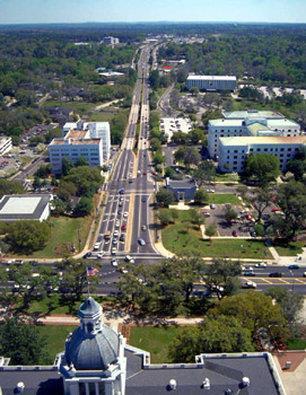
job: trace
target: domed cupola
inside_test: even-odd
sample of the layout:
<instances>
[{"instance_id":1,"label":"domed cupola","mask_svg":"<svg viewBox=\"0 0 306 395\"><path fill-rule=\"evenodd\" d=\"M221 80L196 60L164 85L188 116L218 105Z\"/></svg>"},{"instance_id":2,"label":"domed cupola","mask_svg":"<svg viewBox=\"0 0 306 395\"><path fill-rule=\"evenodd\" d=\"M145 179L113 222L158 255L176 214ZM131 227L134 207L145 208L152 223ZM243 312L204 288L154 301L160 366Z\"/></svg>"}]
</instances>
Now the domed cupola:
<instances>
[{"instance_id":1,"label":"domed cupola","mask_svg":"<svg viewBox=\"0 0 306 395\"><path fill-rule=\"evenodd\" d=\"M109 327L103 324L102 319L102 308L92 297L88 297L81 305L78 314L80 321L80 325L66 341L65 356L67 364L72 366L77 370L107 370L109 366L116 363L119 355L120 341L120 335Z\"/></svg>"}]
</instances>

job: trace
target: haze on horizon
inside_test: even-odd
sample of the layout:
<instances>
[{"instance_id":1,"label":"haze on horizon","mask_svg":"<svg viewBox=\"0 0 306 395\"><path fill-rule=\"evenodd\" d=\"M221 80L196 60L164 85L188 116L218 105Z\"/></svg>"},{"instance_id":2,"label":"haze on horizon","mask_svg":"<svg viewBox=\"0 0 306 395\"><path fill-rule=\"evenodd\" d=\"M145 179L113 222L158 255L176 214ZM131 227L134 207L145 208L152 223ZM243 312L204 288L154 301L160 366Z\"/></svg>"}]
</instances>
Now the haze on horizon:
<instances>
[{"instance_id":1,"label":"haze on horizon","mask_svg":"<svg viewBox=\"0 0 306 395\"><path fill-rule=\"evenodd\" d=\"M118 0L114 1L106 0L0 0L0 24L43 23L71 23L94 22L156 22L160 21L179 22L243 22L306 23L306 0L154 0Z\"/></svg>"}]
</instances>

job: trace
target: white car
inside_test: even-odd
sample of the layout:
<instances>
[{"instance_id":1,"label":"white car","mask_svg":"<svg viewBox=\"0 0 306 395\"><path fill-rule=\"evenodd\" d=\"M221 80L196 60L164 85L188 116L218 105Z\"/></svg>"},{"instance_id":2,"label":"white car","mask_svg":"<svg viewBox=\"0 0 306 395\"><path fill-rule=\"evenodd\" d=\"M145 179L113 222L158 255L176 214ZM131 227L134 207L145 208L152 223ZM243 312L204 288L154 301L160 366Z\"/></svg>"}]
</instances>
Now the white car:
<instances>
[{"instance_id":1,"label":"white car","mask_svg":"<svg viewBox=\"0 0 306 395\"><path fill-rule=\"evenodd\" d=\"M129 212L124 212L123 217L126 218L127 218L129 214L127 213Z\"/></svg>"},{"instance_id":2,"label":"white car","mask_svg":"<svg viewBox=\"0 0 306 395\"><path fill-rule=\"evenodd\" d=\"M118 219L115 224L115 227L117 230L120 226L120 222Z\"/></svg>"},{"instance_id":3,"label":"white car","mask_svg":"<svg viewBox=\"0 0 306 395\"><path fill-rule=\"evenodd\" d=\"M134 263L135 263L134 257L133 259L130 255L126 255L125 257L125 261L126 261L133 264Z\"/></svg>"},{"instance_id":4,"label":"white car","mask_svg":"<svg viewBox=\"0 0 306 395\"><path fill-rule=\"evenodd\" d=\"M216 209L216 205L214 204L210 204L210 208L212 209Z\"/></svg>"},{"instance_id":5,"label":"white car","mask_svg":"<svg viewBox=\"0 0 306 395\"><path fill-rule=\"evenodd\" d=\"M116 229L113 233L113 234L114 237L118 237L119 235L119 231L117 230Z\"/></svg>"},{"instance_id":6,"label":"white car","mask_svg":"<svg viewBox=\"0 0 306 395\"><path fill-rule=\"evenodd\" d=\"M113 259L112 259L111 263L113 267L118 267L118 263L117 260Z\"/></svg>"},{"instance_id":7,"label":"white car","mask_svg":"<svg viewBox=\"0 0 306 395\"><path fill-rule=\"evenodd\" d=\"M117 251L117 248L116 247L112 247L111 252L112 255L115 255Z\"/></svg>"},{"instance_id":8,"label":"white car","mask_svg":"<svg viewBox=\"0 0 306 395\"><path fill-rule=\"evenodd\" d=\"M247 282L243 282L241 285L242 288L249 289L255 289L257 288L257 284L255 282L251 281L245 281Z\"/></svg>"},{"instance_id":9,"label":"white car","mask_svg":"<svg viewBox=\"0 0 306 395\"><path fill-rule=\"evenodd\" d=\"M264 262L260 262L254 265L256 266L254 267L259 268L263 268L267 267L267 264Z\"/></svg>"}]
</instances>

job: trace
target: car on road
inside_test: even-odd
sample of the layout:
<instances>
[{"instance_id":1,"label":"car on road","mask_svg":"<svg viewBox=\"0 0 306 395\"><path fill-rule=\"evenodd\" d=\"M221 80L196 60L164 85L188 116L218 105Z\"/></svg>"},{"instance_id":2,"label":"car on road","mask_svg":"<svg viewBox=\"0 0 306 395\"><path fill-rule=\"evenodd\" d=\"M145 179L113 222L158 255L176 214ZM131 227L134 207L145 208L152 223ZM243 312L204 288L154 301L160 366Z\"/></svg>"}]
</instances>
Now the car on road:
<instances>
[{"instance_id":1,"label":"car on road","mask_svg":"<svg viewBox=\"0 0 306 395\"><path fill-rule=\"evenodd\" d=\"M132 256L128 255L126 255L124 259L126 262L134 263L135 262Z\"/></svg>"},{"instance_id":2,"label":"car on road","mask_svg":"<svg viewBox=\"0 0 306 395\"><path fill-rule=\"evenodd\" d=\"M96 255L97 259L102 259L104 255L104 253L97 253Z\"/></svg>"},{"instance_id":3,"label":"car on road","mask_svg":"<svg viewBox=\"0 0 306 395\"><path fill-rule=\"evenodd\" d=\"M269 277L282 277L282 273L280 272L271 272L270 274L269 272Z\"/></svg>"},{"instance_id":4,"label":"car on road","mask_svg":"<svg viewBox=\"0 0 306 395\"><path fill-rule=\"evenodd\" d=\"M129 214L127 213L129 212L124 212L123 217L126 218L127 218Z\"/></svg>"},{"instance_id":5,"label":"car on road","mask_svg":"<svg viewBox=\"0 0 306 395\"><path fill-rule=\"evenodd\" d=\"M257 288L257 284L255 282L251 281L246 281L241 284L241 288L250 289L255 289Z\"/></svg>"},{"instance_id":6,"label":"car on road","mask_svg":"<svg viewBox=\"0 0 306 395\"><path fill-rule=\"evenodd\" d=\"M120 188L118 191L119 194L124 194L125 190L124 188Z\"/></svg>"},{"instance_id":7,"label":"car on road","mask_svg":"<svg viewBox=\"0 0 306 395\"><path fill-rule=\"evenodd\" d=\"M144 241L141 237L140 239L139 237L138 242L141 246L145 246L146 244L145 239Z\"/></svg>"},{"instance_id":8,"label":"car on road","mask_svg":"<svg viewBox=\"0 0 306 395\"><path fill-rule=\"evenodd\" d=\"M142 199L141 199L144 204L146 201L146 197L142 197Z\"/></svg>"},{"instance_id":9,"label":"car on road","mask_svg":"<svg viewBox=\"0 0 306 395\"><path fill-rule=\"evenodd\" d=\"M267 266L268 265L264 262L258 262L260 263L256 263L255 266L257 268L266 268Z\"/></svg>"},{"instance_id":10,"label":"car on road","mask_svg":"<svg viewBox=\"0 0 306 395\"><path fill-rule=\"evenodd\" d=\"M253 270L245 270L243 273L244 276L252 276L252 277L256 276L256 275Z\"/></svg>"},{"instance_id":11,"label":"car on road","mask_svg":"<svg viewBox=\"0 0 306 395\"><path fill-rule=\"evenodd\" d=\"M92 253L90 252L88 252L83 255L83 259L87 259L87 258L91 257Z\"/></svg>"},{"instance_id":12,"label":"car on road","mask_svg":"<svg viewBox=\"0 0 306 395\"><path fill-rule=\"evenodd\" d=\"M142 231L146 231L147 230L147 226L146 225L142 225L141 229Z\"/></svg>"},{"instance_id":13,"label":"car on road","mask_svg":"<svg viewBox=\"0 0 306 395\"><path fill-rule=\"evenodd\" d=\"M290 264L288 267L289 270L296 270L300 268L301 267L297 264Z\"/></svg>"}]
</instances>

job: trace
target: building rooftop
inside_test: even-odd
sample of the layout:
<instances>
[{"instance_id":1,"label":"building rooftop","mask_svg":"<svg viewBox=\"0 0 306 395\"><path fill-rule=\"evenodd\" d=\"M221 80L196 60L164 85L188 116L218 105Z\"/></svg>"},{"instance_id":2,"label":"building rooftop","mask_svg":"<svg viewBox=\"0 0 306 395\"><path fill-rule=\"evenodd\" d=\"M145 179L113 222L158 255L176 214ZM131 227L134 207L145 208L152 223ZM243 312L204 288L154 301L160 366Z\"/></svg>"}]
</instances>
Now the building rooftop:
<instances>
[{"instance_id":1,"label":"building rooftop","mask_svg":"<svg viewBox=\"0 0 306 395\"><path fill-rule=\"evenodd\" d=\"M268 127L273 128L281 129L284 127L300 128L300 125L297 123L291 120L284 118L282 119L268 119L267 122Z\"/></svg>"},{"instance_id":2,"label":"building rooftop","mask_svg":"<svg viewBox=\"0 0 306 395\"><path fill-rule=\"evenodd\" d=\"M167 186L168 186L172 188L186 189L190 189L195 187L195 185L194 181L190 180L191 179L175 180L167 179Z\"/></svg>"},{"instance_id":3,"label":"building rooftop","mask_svg":"<svg viewBox=\"0 0 306 395\"><path fill-rule=\"evenodd\" d=\"M306 136L287 137L283 136L237 136L233 137L227 137L219 138L220 144L224 146L236 146L257 145L273 144L278 145L299 145L306 144Z\"/></svg>"},{"instance_id":4,"label":"building rooftop","mask_svg":"<svg viewBox=\"0 0 306 395\"><path fill-rule=\"evenodd\" d=\"M236 76L220 75L195 75L189 74L187 78L187 80L206 80L211 81L215 80L232 81L236 81Z\"/></svg>"},{"instance_id":5,"label":"building rooftop","mask_svg":"<svg viewBox=\"0 0 306 395\"><path fill-rule=\"evenodd\" d=\"M255 122L247 126L247 128L251 134L251 135L255 136L260 132L271 132L271 129L267 126L259 122Z\"/></svg>"},{"instance_id":6,"label":"building rooftop","mask_svg":"<svg viewBox=\"0 0 306 395\"><path fill-rule=\"evenodd\" d=\"M215 119L209 120L209 125L213 127L223 127L221 126L228 127L242 127L244 120L242 119L223 119L219 118L221 119Z\"/></svg>"},{"instance_id":7,"label":"building rooftop","mask_svg":"<svg viewBox=\"0 0 306 395\"><path fill-rule=\"evenodd\" d=\"M68 145L98 145L100 144L102 140L99 138L86 138L78 140L75 139L57 138L51 141L50 145L63 145L61 146Z\"/></svg>"},{"instance_id":8,"label":"building rooftop","mask_svg":"<svg viewBox=\"0 0 306 395\"><path fill-rule=\"evenodd\" d=\"M39 220L46 207L49 203L53 196L49 194L24 194L22 195L4 195L0 201L0 221L30 220Z\"/></svg>"},{"instance_id":9,"label":"building rooftop","mask_svg":"<svg viewBox=\"0 0 306 395\"><path fill-rule=\"evenodd\" d=\"M246 110L242 111L233 111L229 112L225 111L221 114L227 119L237 119L256 118L277 119L283 119L284 117L283 115L274 111L260 110Z\"/></svg>"},{"instance_id":10,"label":"building rooftop","mask_svg":"<svg viewBox=\"0 0 306 395\"><path fill-rule=\"evenodd\" d=\"M82 130L70 129L65 136L64 139L82 139L86 138L86 136L88 132L86 130Z\"/></svg>"}]
</instances>

